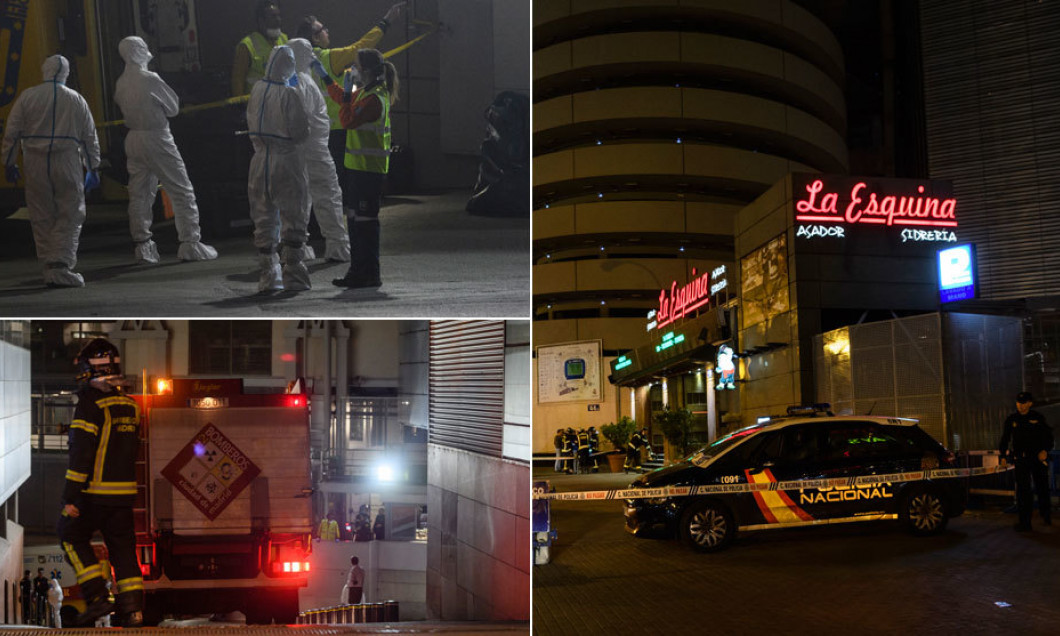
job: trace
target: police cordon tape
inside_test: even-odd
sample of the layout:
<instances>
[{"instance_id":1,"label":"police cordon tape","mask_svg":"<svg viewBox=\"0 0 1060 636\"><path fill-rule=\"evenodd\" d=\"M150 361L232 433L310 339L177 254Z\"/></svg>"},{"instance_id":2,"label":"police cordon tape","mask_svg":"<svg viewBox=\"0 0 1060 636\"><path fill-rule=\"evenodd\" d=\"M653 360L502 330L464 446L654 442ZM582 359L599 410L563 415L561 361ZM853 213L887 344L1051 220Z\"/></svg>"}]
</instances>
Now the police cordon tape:
<instances>
[{"instance_id":1,"label":"police cordon tape","mask_svg":"<svg viewBox=\"0 0 1060 636\"><path fill-rule=\"evenodd\" d=\"M999 473L1012 470L1012 465L985 467L949 469L935 469L880 475L867 475L847 478L813 479L751 483L717 484L677 487L619 489L548 493L539 488L534 489L532 498L536 500L572 501L583 500L609 501L623 499L637 499L667 497L694 496L786 490L845 488L917 481L928 479L944 479L973 477Z\"/></svg>"},{"instance_id":2,"label":"police cordon tape","mask_svg":"<svg viewBox=\"0 0 1060 636\"><path fill-rule=\"evenodd\" d=\"M246 103L249 99L249 94L212 102L187 106L180 109L179 114L183 115L200 111L232 105L236 105ZM384 58L388 58L399 53L403 52L420 41L438 30L438 25L434 24L430 30L403 44L382 54ZM98 129L115 126L124 125L125 121L123 119L103 122L95 124ZM423 21L416 21L419 23Z\"/></svg>"}]
</instances>

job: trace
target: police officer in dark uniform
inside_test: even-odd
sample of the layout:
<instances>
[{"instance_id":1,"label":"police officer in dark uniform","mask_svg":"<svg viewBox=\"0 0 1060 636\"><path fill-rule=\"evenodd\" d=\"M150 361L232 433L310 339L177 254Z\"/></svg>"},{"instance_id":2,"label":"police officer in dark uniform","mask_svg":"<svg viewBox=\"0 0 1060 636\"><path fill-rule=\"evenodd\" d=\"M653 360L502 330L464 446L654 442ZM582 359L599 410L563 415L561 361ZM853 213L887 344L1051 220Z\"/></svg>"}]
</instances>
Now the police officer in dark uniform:
<instances>
[{"instance_id":1,"label":"police officer in dark uniform","mask_svg":"<svg viewBox=\"0 0 1060 636\"><path fill-rule=\"evenodd\" d=\"M598 433L594 426L590 426L588 430L589 442L589 452L592 464L592 472L595 473L599 472L598 458L596 454L599 452L599 438Z\"/></svg>"},{"instance_id":2,"label":"police officer in dark uniform","mask_svg":"<svg viewBox=\"0 0 1060 636\"><path fill-rule=\"evenodd\" d=\"M1010 457L1014 464L1019 521L1015 527L1017 531L1030 531L1033 506L1031 484L1032 477L1037 494L1040 514L1045 525L1051 525L1050 494L1048 480L1047 452L1053 448L1053 432L1041 414L1031 409L1033 398L1029 392L1020 392L1016 400L1016 412L1009 415L1004 424L1004 430L999 447L1003 466ZM1008 453L1011 440L1012 452Z\"/></svg>"},{"instance_id":3,"label":"police officer in dark uniform","mask_svg":"<svg viewBox=\"0 0 1060 636\"><path fill-rule=\"evenodd\" d=\"M78 370L77 379L82 382L69 435L69 465L62 497L64 506L58 525L58 531L66 558L73 568L87 606L75 620L76 626L91 626L96 619L110 614L117 607L120 624L125 627L142 627L143 583L136 555L133 511L137 490L135 462L140 449L140 414L137 404L123 392L119 353L115 346L102 337L88 343L74 360ZM115 603L110 602L103 571L90 542L96 530L102 533L115 573Z\"/></svg>"},{"instance_id":4,"label":"police officer in dark uniform","mask_svg":"<svg viewBox=\"0 0 1060 636\"><path fill-rule=\"evenodd\" d=\"M626 452L626 458L624 464L624 473L630 470L639 471L641 468L640 448L645 445L645 436L640 432L635 431L627 443ZM646 429L642 429L643 433L646 433Z\"/></svg>"}]
</instances>

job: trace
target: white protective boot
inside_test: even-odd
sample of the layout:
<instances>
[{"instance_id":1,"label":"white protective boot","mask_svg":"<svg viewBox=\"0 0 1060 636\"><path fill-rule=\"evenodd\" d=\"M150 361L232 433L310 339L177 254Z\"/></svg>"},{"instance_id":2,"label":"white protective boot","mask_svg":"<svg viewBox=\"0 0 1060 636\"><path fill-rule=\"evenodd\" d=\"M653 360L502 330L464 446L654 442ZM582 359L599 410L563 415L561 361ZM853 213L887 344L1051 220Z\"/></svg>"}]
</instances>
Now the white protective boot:
<instances>
[{"instance_id":1,"label":"white protective boot","mask_svg":"<svg viewBox=\"0 0 1060 636\"><path fill-rule=\"evenodd\" d=\"M351 257L351 252L348 237L342 241L326 239L326 247L325 256L326 260L334 262L349 262Z\"/></svg>"},{"instance_id":2,"label":"white protective boot","mask_svg":"<svg viewBox=\"0 0 1060 636\"><path fill-rule=\"evenodd\" d=\"M145 264L156 264L160 262L160 258L157 245L153 240L148 240L135 244L134 254L137 262Z\"/></svg>"},{"instance_id":3,"label":"white protective boot","mask_svg":"<svg viewBox=\"0 0 1060 636\"><path fill-rule=\"evenodd\" d=\"M57 263L53 263L47 265L44 271L44 278L46 285L54 287L84 287L84 280L81 274L72 271L64 265Z\"/></svg>"},{"instance_id":4,"label":"white protective boot","mask_svg":"<svg viewBox=\"0 0 1060 636\"><path fill-rule=\"evenodd\" d=\"M260 276L258 286L258 292L283 290L283 285L279 257L275 252L265 254L260 252L259 259Z\"/></svg>"},{"instance_id":5,"label":"white protective boot","mask_svg":"<svg viewBox=\"0 0 1060 636\"><path fill-rule=\"evenodd\" d=\"M316 257L315 251L309 243L305 243L301 248L300 252L302 261L307 261L314 260Z\"/></svg>"},{"instance_id":6,"label":"white protective boot","mask_svg":"<svg viewBox=\"0 0 1060 636\"><path fill-rule=\"evenodd\" d=\"M283 261L282 278L284 289L292 291L303 291L311 289L311 282L309 272L303 261L304 247L295 247L284 245L282 252Z\"/></svg>"},{"instance_id":7,"label":"white protective boot","mask_svg":"<svg viewBox=\"0 0 1060 636\"><path fill-rule=\"evenodd\" d=\"M216 249L199 241L193 242L182 242L178 249L178 258L182 261L199 261L212 260L218 257L218 253Z\"/></svg>"}]
</instances>

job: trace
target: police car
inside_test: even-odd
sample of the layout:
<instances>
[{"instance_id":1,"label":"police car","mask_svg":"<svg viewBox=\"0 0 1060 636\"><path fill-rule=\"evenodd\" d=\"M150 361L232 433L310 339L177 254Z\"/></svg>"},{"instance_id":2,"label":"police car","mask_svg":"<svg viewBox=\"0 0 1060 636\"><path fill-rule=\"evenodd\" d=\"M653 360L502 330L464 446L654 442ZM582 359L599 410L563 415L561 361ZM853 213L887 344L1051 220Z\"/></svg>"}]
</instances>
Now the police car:
<instances>
[{"instance_id":1,"label":"police car","mask_svg":"<svg viewBox=\"0 0 1060 636\"><path fill-rule=\"evenodd\" d=\"M647 535L660 528L680 537L694 549L707 552L725 549L741 531L898 518L915 535L931 535L943 531L950 517L962 514L967 500L967 480L960 478L956 457L916 425L916 420L885 417L832 415L824 404L813 407L789 409L789 416L768 419L721 438L685 460L639 477L629 489L658 489L663 496L626 498L626 530L636 535Z\"/></svg>"}]
</instances>

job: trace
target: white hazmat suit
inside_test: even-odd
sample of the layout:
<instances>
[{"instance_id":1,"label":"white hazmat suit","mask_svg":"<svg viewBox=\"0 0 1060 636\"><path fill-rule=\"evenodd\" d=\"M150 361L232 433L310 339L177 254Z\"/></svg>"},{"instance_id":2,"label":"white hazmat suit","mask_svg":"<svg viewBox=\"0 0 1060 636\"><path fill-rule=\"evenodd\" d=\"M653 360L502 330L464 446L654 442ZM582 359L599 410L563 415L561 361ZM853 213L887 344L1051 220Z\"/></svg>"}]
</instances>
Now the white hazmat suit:
<instances>
[{"instance_id":1,"label":"white hazmat suit","mask_svg":"<svg viewBox=\"0 0 1060 636\"><path fill-rule=\"evenodd\" d=\"M289 41L288 46L293 50L299 80L297 88L309 119L310 135L301 148L307 166L309 191L312 207L326 243L325 258L332 261L350 262L350 245L345 216L342 205L342 196L335 165L328 146L331 125L324 97L309 70L309 65L315 58L312 45L308 40L297 38Z\"/></svg>"},{"instance_id":2,"label":"white hazmat suit","mask_svg":"<svg viewBox=\"0 0 1060 636\"><path fill-rule=\"evenodd\" d=\"M273 49L266 66L266 76L254 85L247 105L247 120L254 151L250 166L248 185L251 218L255 224L254 243L259 251L259 291L286 289L291 290L305 290L311 287L308 270L303 261L302 249L306 238L309 204L305 162L299 147L310 134L309 122L297 89L286 84L295 73L294 54L288 46L280 46ZM282 258L277 258L277 247L282 244ZM280 259L283 263L281 279Z\"/></svg>"},{"instance_id":3,"label":"white hazmat suit","mask_svg":"<svg viewBox=\"0 0 1060 636\"><path fill-rule=\"evenodd\" d=\"M62 629L61 612L62 603L64 596L61 585L57 579L53 577L49 580L48 601L51 610L53 627Z\"/></svg>"},{"instance_id":4,"label":"white hazmat suit","mask_svg":"<svg viewBox=\"0 0 1060 636\"><path fill-rule=\"evenodd\" d=\"M209 260L217 257L217 250L202 243L196 198L181 155L170 131L168 119L179 113L179 98L159 75L146 69L153 56L141 37L131 36L120 41L119 52L127 67L117 81L114 99L122 112L128 131L125 141L129 179L129 208L130 230L136 246L134 254L139 262L159 263L158 247L152 239L152 208L160 180L172 203L179 242L178 259L186 261Z\"/></svg>"},{"instance_id":5,"label":"white hazmat suit","mask_svg":"<svg viewBox=\"0 0 1060 636\"><path fill-rule=\"evenodd\" d=\"M99 170L100 152L93 118L85 99L75 91L65 86L70 67L67 59L60 55L52 55L42 65L43 83L23 91L16 101L6 122L1 152L6 166L15 166L18 144L22 146L27 204L38 258L44 268L44 281L50 286L79 287L84 285L83 276L71 270L76 266L80 231L86 215L83 164L92 172Z\"/></svg>"}]
</instances>

